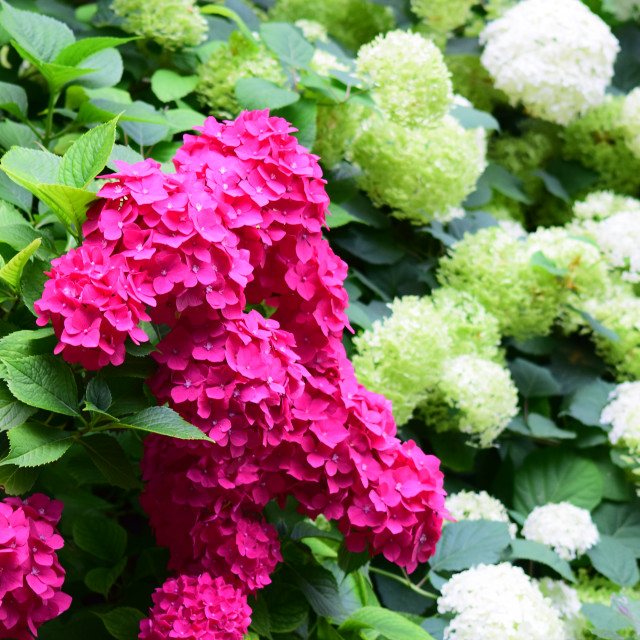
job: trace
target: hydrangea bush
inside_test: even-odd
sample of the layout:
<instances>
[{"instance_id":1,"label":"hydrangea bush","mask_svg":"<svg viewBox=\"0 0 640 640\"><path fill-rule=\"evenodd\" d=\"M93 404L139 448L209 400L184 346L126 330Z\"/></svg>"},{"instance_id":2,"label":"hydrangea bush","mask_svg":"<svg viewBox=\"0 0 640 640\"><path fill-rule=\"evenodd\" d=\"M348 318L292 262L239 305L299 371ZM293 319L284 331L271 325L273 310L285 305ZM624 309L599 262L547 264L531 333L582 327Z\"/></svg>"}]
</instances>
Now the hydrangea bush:
<instances>
[{"instance_id":1,"label":"hydrangea bush","mask_svg":"<svg viewBox=\"0 0 640 640\"><path fill-rule=\"evenodd\" d=\"M638 110L639 8L632 2L312 0L237 0L143 4L130 0L84 4L41 0L35 5L0 0L0 488L0 637L9 639L292 640L614 639L640 636L640 430L640 306Z\"/></svg>"}]
</instances>

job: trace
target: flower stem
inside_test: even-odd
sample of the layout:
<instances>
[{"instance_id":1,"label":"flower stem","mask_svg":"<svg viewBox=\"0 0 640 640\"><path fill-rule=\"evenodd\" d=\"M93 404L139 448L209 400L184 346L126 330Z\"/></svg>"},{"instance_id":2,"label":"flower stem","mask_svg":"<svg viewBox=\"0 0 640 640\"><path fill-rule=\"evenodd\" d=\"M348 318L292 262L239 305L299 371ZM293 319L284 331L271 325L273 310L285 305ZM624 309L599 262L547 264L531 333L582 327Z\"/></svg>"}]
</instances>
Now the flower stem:
<instances>
[{"instance_id":1,"label":"flower stem","mask_svg":"<svg viewBox=\"0 0 640 640\"><path fill-rule=\"evenodd\" d=\"M386 577L394 580L402 584L418 594L433 599L437 599L437 595L428 592L418 587L408 579L405 579L398 575L376 567L370 566L369 571Z\"/></svg>"}]
</instances>

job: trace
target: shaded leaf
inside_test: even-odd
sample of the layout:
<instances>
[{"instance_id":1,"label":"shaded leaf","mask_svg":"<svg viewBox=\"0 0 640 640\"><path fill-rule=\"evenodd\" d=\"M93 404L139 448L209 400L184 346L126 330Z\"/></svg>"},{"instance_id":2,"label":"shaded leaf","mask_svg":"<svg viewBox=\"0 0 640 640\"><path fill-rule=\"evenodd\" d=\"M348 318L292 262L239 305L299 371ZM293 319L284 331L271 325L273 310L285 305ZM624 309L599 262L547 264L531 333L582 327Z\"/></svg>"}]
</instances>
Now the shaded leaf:
<instances>
[{"instance_id":1,"label":"shaded leaf","mask_svg":"<svg viewBox=\"0 0 640 640\"><path fill-rule=\"evenodd\" d=\"M336 579L331 572L317 565L311 565L294 574L298 586L317 615L331 618L337 620L345 620L347 614L342 603Z\"/></svg>"},{"instance_id":2,"label":"shaded leaf","mask_svg":"<svg viewBox=\"0 0 640 640\"><path fill-rule=\"evenodd\" d=\"M128 457L115 437L102 433L86 436L79 441L86 450L90 458L109 483L124 489L141 488L141 483L136 474Z\"/></svg>"},{"instance_id":3,"label":"shaded leaf","mask_svg":"<svg viewBox=\"0 0 640 640\"><path fill-rule=\"evenodd\" d=\"M9 455L1 461L0 465L10 464L22 467L37 467L54 461L62 457L73 443L72 434L42 425L27 423L12 428L8 433L11 448Z\"/></svg>"},{"instance_id":4,"label":"shaded leaf","mask_svg":"<svg viewBox=\"0 0 640 640\"><path fill-rule=\"evenodd\" d=\"M130 607L118 607L106 613L96 613L101 619L109 633L118 640L135 640L140 632L140 621L148 616L137 609Z\"/></svg>"},{"instance_id":5,"label":"shaded leaf","mask_svg":"<svg viewBox=\"0 0 640 640\"><path fill-rule=\"evenodd\" d=\"M594 568L603 575L613 582L621 586L634 586L640 579L640 575L635 555L632 550L616 538L606 535L601 535L599 543L586 552Z\"/></svg>"},{"instance_id":6,"label":"shaded leaf","mask_svg":"<svg viewBox=\"0 0 640 640\"><path fill-rule=\"evenodd\" d=\"M1 486L7 495L20 495L29 492L35 483L40 472L39 467L20 467L8 464L4 466L0 466L0 488Z\"/></svg>"},{"instance_id":7,"label":"shaded leaf","mask_svg":"<svg viewBox=\"0 0 640 640\"><path fill-rule=\"evenodd\" d=\"M171 70L163 69L158 69L153 74L151 78L151 88L156 97L162 102L171 102L182 98L193 92L199 81L198 75L184 76L180 75Z\"/></svg>"},{"instance_id":8,"label":"shaded leaf","mask_svg":"<svg viewBox=\"0 0 640 640\"><path fill-rule=\"evenodd\" d=\"M196 427L188 423L183 419L174 411L167 407L150 407L132 415L120 419L120 423L113 426L123 426L143 431L150 432L177 438L191 440L207 440L211 441L211 439Z\"/></svg>"},{"instance_id":9,"label":"shaded leaf","mask_svg":"<svg viewBox=\"0 0 640 640\"><path fill-rule=\"evenodd\" d=\"M508 366L512 377L520 393L526 397L536 397L552 395L559 395L561 392L561 386L548 369L521 358L515 358Z\"/></svg>"},{"instance_id":10,"label":"shaded leaf","mask_svg":"<svg viewBox=\"0 0 640 640\"><path fill-rule=\"evenodd\" d=\"M113 567L106 568L104 567L96 567L88 571L84 577L84 582L89 590L102 594L106 599L113 585L124 569L127 562L127 558L123 558Z\"/></svg>"},{"instance_id":11,"label":"shaded leaf","mask_svg":"<svg viewBox=\"0 0 640 640\"><path fill-rule=\"evenodd\" d=\"M260 110L270 108L275 109L289 105L299 100L301 96L297 92L281 88L274 83L261 78L243 78L237 81L235 88L235 95L241 107L251 110Z\"/></svg>"},{"instance_id":12,"label":"shaded leaf","mask_svg":"<svg viewBox=\"0 0 640 640\"><path fill-rule=\"evenodd\" d=\"M339 627L338 631L356 631L362 629L373 629L389 640L433 640L432 636L419 626L405 617L393 611L379 607L365 607L356 611Z\"/></svg>"},{"instance_id":13,"label":"shaded leaf","mask_svg":"<svg viewBox=\"0 0 640 640\"><path fill-rule=\"evenodd\" d=\"M517 559L523 559L535 561L550 567L567 580L575 583L576 579L568 562L560 557L560 556L546 545L530 540L516 539L511 541L512 558Z\"/></svg>"},{"instance_id":14,"label":"shaded leaf","mask_svg":"<svg viewBox=\"0 0 640 640\"><path fill-rule=\"evenodd\" d=\"M124 554L127 541L127 534L124 528L112 519L97 515L79 515L73 522L73 538L78 547L100 559L113 562L120 559Z\"/></svg>"},{"instance_id":15,"label":"shaded leaf","mask_svg":"<svg viewBox=\"0 0 640 640\"><path fill-rule=\"evenodd\" d=\"M41 245L41 238L37 238L17 254L4 266L0 270L0 279L10 286L14 291L18 291L21 277L24 268L31 257Z\"/></svg>"},{"instance_id":16,"label":"shaded leaf","mask_svg":"<svg viewBox=\"0 0 640 640\"><path fill-rule=\"evenodd\" d=\"M278 58L282 63L290 65L294 67L307 67L314 55L314 47L308 42L304 38L300 29L289 23L283 22L270 22L264 23L260 26L260 34L264 43Z\"/></svg>"}]
</instances>

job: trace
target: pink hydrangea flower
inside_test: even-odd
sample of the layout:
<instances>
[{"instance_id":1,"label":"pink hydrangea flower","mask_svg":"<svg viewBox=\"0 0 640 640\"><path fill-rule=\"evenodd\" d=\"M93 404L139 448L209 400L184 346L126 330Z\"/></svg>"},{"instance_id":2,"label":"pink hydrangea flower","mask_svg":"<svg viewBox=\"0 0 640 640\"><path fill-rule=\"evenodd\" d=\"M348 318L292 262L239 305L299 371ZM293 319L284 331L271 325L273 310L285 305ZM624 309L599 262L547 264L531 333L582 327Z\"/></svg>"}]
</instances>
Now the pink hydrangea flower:
<instances>
[{"instance_id":1,"label":"pink hydrangea flower","mask_svg":"<svg viewBox=\"0 0 640 640\"><path fill-rule=\"evenodd\" d=\"M42 623L59 615L69 608L72 598L60 591L66 573L58 561L56 551L63 547L64 541L55 528L62 510L62 503L48 498L42 494L35 494L28 499L6 498L0 503L0 637L21 640L30 640L37 635L37 629Z\"/></svg>"}]
</instances>

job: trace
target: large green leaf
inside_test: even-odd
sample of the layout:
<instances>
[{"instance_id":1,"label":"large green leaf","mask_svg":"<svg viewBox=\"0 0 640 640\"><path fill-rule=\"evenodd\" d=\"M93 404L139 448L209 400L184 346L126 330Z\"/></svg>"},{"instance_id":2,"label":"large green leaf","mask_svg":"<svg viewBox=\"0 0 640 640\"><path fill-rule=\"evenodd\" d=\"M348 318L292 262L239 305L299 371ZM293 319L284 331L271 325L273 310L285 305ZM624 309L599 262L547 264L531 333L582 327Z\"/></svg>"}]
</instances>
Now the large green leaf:
<instances>
[{"instance_id":1,"label":"large green leaf","mask_svg":"<svg viewBox=\"0 0 640 640\"><path fill-rule=\"evenodd\" d=\"M17 360L29 356L50 354L55 343L55 337L53 342L47 338L52 338L54 334L52 327L45 327L45 328L33 330L23 330L15 331L3 337L0 341L0 359L11 360Z\"/></svg>"},{"instance_id":2,"label":"large green leaf","mask_svg":"<svg viewBox=\"0 0 640 640\"><path fill-rule=\"evenodd\" d=\"M84 583L90 590L102 594L106 599L113 585L124 569L127 562L127 558L122 558L115 566L107 568L105 567L97 567L89 570L84 577Z\"/></svg>"},{"instance_id":3,"label":"large green leaf","mask_svg":"<svg viewBox=\"0 0 640 640\"><path fill-rule=\"evenodd\" d=\"M70 433L41 425L27 423L12 428L8 433L10 445L10 454L1 461L0 465L12 464L21 467L35 467L50 463L62 457L73 443L73 438Z\"/></svg>"},{"instance_id":4,"label":"large green leaf","mask_svg":"<svg viewBox=\"0 0 640 640\"><path fill-rule=\"evenodd\" d=\"M287 633L293 631L304 622L308 615L309 606L306 600L298 588L288 584L281 584L272 585L260 592L259 597L264 597L267 603L269 614L270 625L272 633Z\"/></svg>"},{"instance_id":5,"label":"large green leaf","mask_svg":"<svg viewBox=\"0 0 640 640\"><path fill-rule=\"evenodd\" d=\"M58 168L56 179L57 183L79 188L84 190L105 166L110 156L115 140L115 135L118 117L106 123L95 127L78 139L65 154Z\"/></svg>"},{"instance_id":6,"label":"large green leaf","mask_svg":"<svg viewBox=\"0 0 640 640\"><path fill-rule=\"evenodd\" d=\"M0 279L10 286L14 291L18 291L19 285L23 270L31 257L41 245L41 238L36 238L35 240L12 258L7 264L0 269Z\"/></svg>"},{"instance_id":7,"label":"large green leaf","mask_svg":"<svg viewBox=\"0 0 640 640\"><path fill-rule=\"evenodd\" d=\"M40 470L38 467L20 467L8 464L4 466L0 466L0 485L6 494L11 495L20 495L30 491L38 477Z\"/></svg>"},{"instance_id":8,"label":"large green leaf","mask_svg":"<svg viewBox=\"0 0 640 640\"><path fill-rule=\"evenodd\" d=\"M526 397L537 397L560 394L562 390L561 386L551 373L548 368L540 366L522 358L515 358L509 365L509 369L512 377L520 393Z\"/></svg>"},{"instance_id":9,"label":"large green leaf","mask_svg":"<svg viewBox=\"0 0 640 640\"><path fill-rule=\"evenodd\" d=\"M27 11L22 11L14 8L4 0L0 0L2 11L0 15L0 22L3 28L19 46L27 52L36 60L46 62L52 62L62 49L72 44L75 40L73 33L69 27L63 23L50 17L38 13Z\"/></svg>"},{"instance_id":10,"label":"large green leaf","mask_svg":"<svg viewBox=\"0 0 640 640\"><path fill-rule=\"evenodd\" d=\"M114 485L125 489L140 488L141 484L136 475L132 465L118 441L112 436L102 433L83 437L79 442L86 450L91 459L108 482Z\"/></svg>"},{"instance_id":11,"label":"large green leaf","mask_svg":"<svg viewBox=\"0 0 640 640\"><path fill-rule=\"evenodd\" d=\"M182 76L168 69L158 69L153 74L151 78L151 88L153 92L160 101L166 103L178 100L193 92L199 81L198 75Z\"/></svg>"},{"instance_id":12,"label":"large green leaf","mask_svg":"<svg viewBox=\"0 0 640 640\"><path fill-rule=\"evenodd\" d=\"M601 426L600 418L602 411L607 403L609 395L616 386L612 383L606 382L601 379L597 379L589 383L580 387L565 400L560 415L568 415L588 426Z\"/></svg>"},{"instance_id":13,"label":"large green leaf","mask_svg":"<svg viewBox=\"0 0 640 640\"><path fill-rule=\"evenodd\" d=\"M25 422L27 418L34 414L37 409L26 404L16 399L9 391L4 382L0 382L0 431L6 431Z\"/></svg>"},{"instance_id":14,"label":"large green leaf","mask_svg":"<svg viewBox=\"0 0 640 640\"><path fill-rule=\"evenodd\" d=\"M590 460L578 456L570 451L553 448L546 448L535 451L528 455L523 464L516 472L514 482L514 505L516 510L523 514L529 514L536 506L567 501L579 507L591 510L601 502L603 491L603 480L597 466Z\"/></svg>"},{"instance_id":15,"label":"large green leaf","mask_svg":"<svg viewBox=\"0 0 640 640\"><path fill-rule=\"evenodd\" d=\"M541 543L529 540L520 539L516 539L511 542L512 555L510 556L514 559L523 559L535 561L550 567L567 580L571 582L577 582L568 562L547 546Z\"/></svg>"},{"instance_id":16,"label":"large green leaf","mask_svg":"<svg viewBox=\"0 0 640 640\"><path fill-rule=\"evenodd\" d=\"M0 198L18 207L26 212L31 213L33 198L32 194L26 189L14 181L4 172L0 170Z\"/></svg>"},{"instance_id":17,"label":"large green leaf","mask_svg":"<svg viewBox=\"0 0 640 640\"><path fill-rule=\"evenodd\" d=\"M12 83L0 82L0 108L19 118L26 117L27 113L28 103L26 91L20 86Z\"/></svg>"},{"instance_id":18,"label":"large green leaf","mask_svg":"<svg viewBox=\"0 0 640 640\"><path fill-rule=\"evenodd\" d=\"M36 62L35 64L46 80L48 84L49 90L52 94L57 94L68 83L97 69L71 67L49 62ZM19 52L26 57L24 51L20 47L16 46Z\"/></svg>"},{"instance_id":19,"label":"large green leaf","mask_svg":"<svg viewBox=\"0 0 640 640\"><path fill-rule=\"evenodd\" d=\"M29 405L71 416L79 416L76 384L72 373L68 366L60 359L52 355L36 355L12 361L3 361L7 372L7 383L11 392L15 397Z\"/></svg>"},{"instance_id":20,"label":"large green leaf","mask_svg":"<svg viewBox=\"0 0 640 640\"><path fill-rule=\"evenodd\" d=\"M74 67L91 56L108 48L112 48L136 39L136 38L97 37L93 38L85 38L68 45L58 53L54 61L56 64Z\"/></svg>"},{"instance_id":21,"label":"large green leaf","mask_svg":"<svg viewBox=\"0 0 640 640\"><path fill-rule=\"evenodd\" d=\"M86 213L89 205L98 198L95 194L81 189L64 185L48 184L38 185L35 195L48 205L53 212L74 235L78 235L86 218Z\"/></svg>"},{"instance_id":22,"label":"large green leaf","mask_svg":"<svg viewBox=\"0 0 640 640\"><path fill-rule=\"evenodd\" d=\"M593 512L593 520L601 535L606 535L616 540L630 549L636 557L640 558L640 502L636 500L631 503L617 504L604 502Z\"/></svg>"},{"instance_id":23,"label":"large green leaf","mask_svg":"<svg viewBox=\"0 0 640 640\"><path fill-rule=\"evenodd\" d=\"M160 434L181 439L194 440L207 440L211 441L211 439L196 427L188 423L183 419L174 411L167 407L156 407L158 406L145 409L134 414L120 419L120 423L113 426L123 426L147 432Z\"/></svg>"},{"instance_id":24,"label":"large green leaf","mask_svg":"<svg viewBox=\"0 0 640 640\"><path fill-rule=\"evenodd\" d=\"M28 189L32 185L36 185L40 183L55 183L57 172L62 159L58 156L47 151L19 148L10 150L1 158L0 167L15 181Z\"/></svg>"},{"instance_id":25,"label":"large green leaf","mask_svg":"<svg viewBox=\"0 0 640 640\"><path fill-rule=\"evenodd\" d=\"M307 67L314 55L314 47L308 42L304 38L300 29L289 23L281 22L269 22L261 24L260 33L262 39L268 48L272 50L282 63L296 67Z\"/></svg>"},{"instance_id":26,"label":"large green leaf","mask_svg":"<svg viewBox=\"0 0 640 640\"><path fill-rule=\"evenodd\" d=\"M75 518L73 525L73 538L79 548L103 560L114 562L120 559L124 554L127 542L127 534L124 528L112 519L97 515L82 515Z\"/></svg>"},{"instance_id":27,"label":"large green leaf","mask_svg":"<svg viewBox=\"0 0 640 640\"><path fill-rule=\"evenodd\" d=\"M480 563L492 564L498 561L502 553L511 542L507 523L484 520L468 521L464 520L447 524L443 529L441 538L436 548L436 552L429 562L433 571L460 571Z\"/></svg>"},{"instance_id":28,"label":"large green leaf","mask_svg":"<svg viewBox=\"0 0 640 640\"><path fill-rule=\"evenodd\" d=\"M587 551L588 556L595 569L610 580L621 586L634 586L640 579L636 557L632 550L616 538L606 535L601 535L598 544Z\"/></svg>"},{"instance_id":29,"label":"large green leaf","mask_svg":"<svg viewBox=\"0 0 640 640\"><path fill-rule=\"evenodd\" d=\"M331 618L337 621L342 621L346 619L347 613L342 603L336 579L332 573L320 566L313 565L295 570L296 583L317 615Z\"/></svg>"},{"instance_id":30,"label":"large green leaf","mask_svg":"<svg viewBox=\"0 0 640 640\"><path fill-rule=\"evenodd\" d=\"M95 89L108 87L112 87L120 81L123 71L123 62L122 57L117 49L110 48L91 55L83 61L78 64L78 68L95 69L97 70L80 77L75 81L74 85L86 87Z\"/></svg>"},{"instance_id":31,"label":"large green leaf","mask_svg":"<svg viewBox=\"0 0 640 640\"><path fill-rule=\"evenodd\" d=\"M282 88L274 83L261 78L243 78L238 80L235 86L235 91L236 97L240 106L250 110L275 109L293 104L300 99L300 94L294 91Z\"/></svg>"},{"instance_id":32,"label":"large green leaf","mask_svg":"<svg viewBox=\"0 0 640 640\"><path fill-rule=\"evenodd\" d=\"M117 640L132 640L138 637L140 630L140 621L147 616L137 609L130 607L118 607L106 613L97 614L101 619L109 633Z\"/></svg>"},{"instance_id":33,"label":"large green leaf","mask_svg":"<svg viewBox=\"0 0 640 640\"><path fill-rule=\"evenodd\" d=\"M410 620L396 612L379 607L364 607L354 612L338 629L342 632L355 631L363 629L373 629L389 640L433 640L432 636L419 626Z\"/></svg>"}]
</instances>

